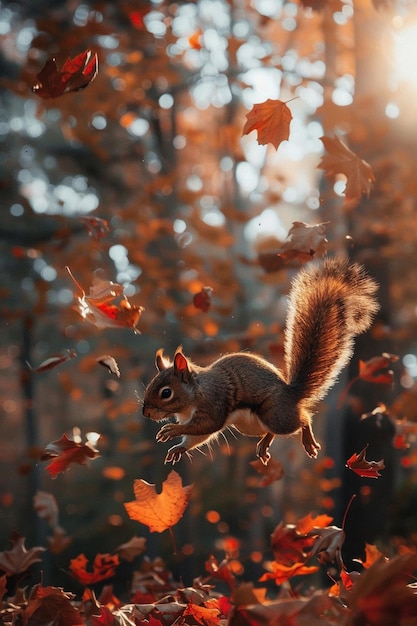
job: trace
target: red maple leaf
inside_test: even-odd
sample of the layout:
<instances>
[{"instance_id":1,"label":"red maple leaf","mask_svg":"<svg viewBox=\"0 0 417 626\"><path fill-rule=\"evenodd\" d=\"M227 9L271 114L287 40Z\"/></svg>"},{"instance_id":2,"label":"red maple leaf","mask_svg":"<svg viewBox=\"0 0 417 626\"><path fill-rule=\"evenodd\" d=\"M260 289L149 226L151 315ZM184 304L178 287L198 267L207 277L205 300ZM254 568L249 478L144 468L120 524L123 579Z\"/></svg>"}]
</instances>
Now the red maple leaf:
<instances>
[{"instance_id":1,"label":"red maple leaf","mask_svg":"<svg viewBox=\"0 0 417 626\"><path fill-rule=\"evenodd\" d=\"M96 53L93 56L91 50L87 50L72 59L68 57L60 70L57 67L55 58L48 59L45 65L40 72L36 75L38 82L33 85L32 91L44 99L55 98L72 91L77 91L83 89L94 80L98 72L98 57Z\"/></svg>"},{"instance_id":2,"label":"red maple leaf","mask_svg":"<svg viewBox=\"0 0 417 626\"><path fill-rule=\"evenodd\" d=\"M82 444L69 439L65 433L59 440L54 441L47 445L41 457L41 461L50 461L46 468L49 474L54 478L60 473L64 472L71 463L86 464L87 459L94 459L99 455L98 451L94 446L92 442L87 439L87 443Z\"/></svg>"},{"instance_id":3,"label":"red maple leaf","mask_svg":"<svg viewBox=\"0 0 417 626\"><path fill-rule=\"evenodd\" d=\"M103 554L97 554L93 563L93 571L87 571L88 560L83 553L74 558L70 562L69 569L72 575L81 583L85 586L91 585L106 579L115 575L115 569L119 564L119 558L117 555Z\"/></svg>"},{"instance_id":4,"label":"red maple leaf","mask_svg":"<svg viewBox=\"0 0 417 626\"><path fill-rule=\"evenodd\" d=\"M361 452L353 454L346 462L346 466L360 476L360 477L377 478L380 476L379 470L383 470L385 467L383 460L377 461L368 461L366 458L366 451L369 445L366 445Z\"/></svg>"},{"instance_id":5,"label":"red maple leaf","mask_svg":"<svg viewBox=\"0 0 417 626\"><path fill-rule=\"evenodd\" d=\"M264 145L270 143L277 149L281 142L289 139L289 127L292 119L292 115L290 110L285 102L278 100L269 99L262 103L255 104L252 109L247 115L247 120L243 129L242 135L248 134L254 130L257 130L257 140L260 145Z\"/></svg>"}]
</instances>

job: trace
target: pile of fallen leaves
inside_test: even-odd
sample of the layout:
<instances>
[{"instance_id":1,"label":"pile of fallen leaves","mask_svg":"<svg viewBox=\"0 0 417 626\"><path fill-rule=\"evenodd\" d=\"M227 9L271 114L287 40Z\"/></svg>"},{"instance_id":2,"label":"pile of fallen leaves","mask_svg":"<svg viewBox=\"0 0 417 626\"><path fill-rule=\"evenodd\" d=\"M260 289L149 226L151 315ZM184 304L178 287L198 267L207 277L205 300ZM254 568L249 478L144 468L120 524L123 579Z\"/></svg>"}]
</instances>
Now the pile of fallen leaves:
<instances>
[{"instance_id":1,"label":"pile of fallen leaves","mask_svg":"<svg viewBox=\"0 0 417 626\"><path fill-rule=\"evenodd\" d=\"M166 626L194 625L209 626L305 626L325 625L352 626L411 626L417 624L417 586L412 575L417 571L417 552L404 547L400 553L388 559L375 546L367 545L365 561L358 559L358 571L349 572L343 564L342 549L345 535L343 529L331 525L332 519L326 515L313 516L309 514L294 524L279 523L270 537L273 560L264 562L265 572L256 583L240 582L231 563L227 558L220 562L212 554L206 562L204 574L194 579L192 587L184 587L175 581L161 558L151 561L146 555L146 539L136 536L116 549L113 554L97 554L92 564L82 553L69 561L68 572L84 588L80 597L54 586L43 586L41 582L30 589L21 586L32 565L41 561L45 547L25 548L25 538L17 534L12 537L12 547L0 553L0 570L5 573L0 577L0 621L1 625L48 626ZM117 569L122 559L132 562L140 556L141 561L131 580L129 598L122 600L115 596L109 580L117 576ZM332 576L326 589L315 588L308 578L319 570L320 566L331 567ZM163 509L163 504L148 486L146 494L139 494L148 504L152 503L154 519ZM278 588L270 600L270 591L261 584L273 580ZM309 584L301 589L300 580L308 580ZM170 518L159 530L175 521ZM42 498L38 503L42 512Z\"/></svg>"}]
</instances>

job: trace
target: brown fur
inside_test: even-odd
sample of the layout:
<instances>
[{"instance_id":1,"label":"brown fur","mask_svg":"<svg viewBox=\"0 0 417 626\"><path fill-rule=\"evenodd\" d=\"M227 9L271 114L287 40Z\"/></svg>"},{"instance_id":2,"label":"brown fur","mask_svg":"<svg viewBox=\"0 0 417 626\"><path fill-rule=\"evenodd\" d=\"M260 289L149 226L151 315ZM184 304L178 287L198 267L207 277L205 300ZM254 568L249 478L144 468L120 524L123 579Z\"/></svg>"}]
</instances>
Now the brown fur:
<instances>
[{"instance_id":1,"label":"brown fur","mask_svg":"<svg viewBox=\"0 0 417 626\"><path fill-rule=\"evenodd\" d=\"M257 449L258 456L266 464L270 458L268 447L275 436L293 433L301 429L303 445L310 456L316 457L320 446L314 437L311 427L311 417L314 406L326 393L352 355L354 337L368 328L378 307L374 298L376 283L366 275L362 267L356 264L348 265L346 261L333 259L302 269L293 282L290 294L285 343L285 372L281 371L260 356L241 352L225 355L206 368L195 365L183 355L181 348L177 349L172 364L159 350L155 360L159 372L146 389L143 406L143 414L157 422L176 415L178 423L166 423L157 434L157 441L168 441L177 436L183 436L181 442L169 450L166 461L176 463L186 451L208 441L212 435L230 426L249 436L261 436Z\"/></svg>"}]
</instances>

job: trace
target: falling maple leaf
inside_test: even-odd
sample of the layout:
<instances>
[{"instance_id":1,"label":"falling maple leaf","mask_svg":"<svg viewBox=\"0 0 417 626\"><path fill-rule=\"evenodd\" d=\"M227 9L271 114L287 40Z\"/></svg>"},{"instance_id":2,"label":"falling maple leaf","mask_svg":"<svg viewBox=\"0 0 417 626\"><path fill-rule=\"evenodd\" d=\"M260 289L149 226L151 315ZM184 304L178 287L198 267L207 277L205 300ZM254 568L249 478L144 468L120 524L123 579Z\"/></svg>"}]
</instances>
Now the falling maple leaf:
<instances>
[{"instance_id":1,"label":"falling maple leaf","mask_svg":"<svg viewBox=\"0 0 417 626\"><path fill-rule=\"evenodd\" d=\"M360 476L360 477L377 478L381 476L380 471L385 468L384 462L383 460L377 461L368 461L366 458L366 453L368 446L367 444L359 453L355 453L346 461L346 466Z\"/></svg>"},{"instance_id":2,"label":"falling maple leaf","mask_svg":"<svg viewBox=\"0 0 417 626\"><path fill-rule=\"evenodd\" d=\"M161 493L157 494L155 486L142 479L136 479L134 482L134 490L135 500L130 502L123 503L130 518L148 526L151 532L162 532L173 527L181 518L187 506L193 490L193 484L183 487L181 478L178 473L172 470L163 484Z\"/></svg>"},{"instance_id":3,"label":"falling maple leaf","mask_svg":"<svg viewBox=\"0 0 417 626\"><path fill-rule=\"evenodd\" d=\"M318 167L325 170L327 176L335 176L338 174L344 174L347 179L345 191L346 198L351 199L359 199L364 194L369 196L375 179L371 166L352 151L348 147L339 137L332 138L324 136L321 139L328 154L323 156Z\"/></svg>"},{"instance_id":4,"label":"falling maple leaf","mask_svg":"<svg viewBox=\"0 0 417 626\"><path fill-rule=\"evenodd\" d=\"M7 576L11 576L15 574L20 574L26 572L32 564L39 562L41 559L41 554L47 549L38 546L28 549L25 546L25 537L16 532L11 536L12 549L0 552L0 571L3 571Z\"/></svg>"},{"instance_id":5,"label":"falling maple leaf","mask_svg":"<svg viewBox=\"0 0 417 626\"><path fill-rule=\"evenodd\" d=\"M98 73L98 57L96 53L93 56L91 50L87 50L75 57L67 59L59 71L57 67L55 58L48 59L45 65L42 69L36 76L38 82L33 85L32 90L33 92L44 99L55 98L72 91L78 91L84 88L94 80Z\"/></svg>"},{"instance_id":6,"label":"falling maple leaf","mask_svg":"<svg viewBox=\"0 0 417 626\"><path fill-rule=\"evenodd\" d=\"M123 286L117 283L110 281L98 280L91 288L88 296L73 275L68 266L67 270L71 278L80 291L81 295L77 297L77 308L82 318L89 321L99 329L110 328L132 328L135 333L139 333L137 326L144 308L140 306L131 305L126 297L122 295L124 290Z\"/></svg>"},{"instance_id":7,"label":"falling maple leaf","mask_svg":"<svg viewBox=\"0 0 417 626\"><path fill-rule=\"evenodd\" d=\"M59 474L68 469L69 465L73 463L86 464L87 459L96 459L99 455L98 450L94 447L97 440L97 433L92 434L88 432L87 437L87 442L83 444L70 439L65 434L58 440L52 442L46 446L41 456L41 461L50 461L46 468L49 474L54 478Z\"/></svg>"},{"instance_id":8,"label":"falling maple leaf","mask_svg":"<svg viewBox=\"0 0 417 626\"><path fill-rule=\"evenodd\" d=\"M269 580L274 580L278 586L294 576L307 575L318 571L318 566L306 566L304 562L296 563L289 566L283 564L276 561L268 563L268 571L262 575L259 581L262 582Z\"/></svg>"},{"instance_id":9,"label":"falling maple leaf","mask_svg":"<svg viewBox=\"0 0 417 626\"><path fill-rule=\"evenodd\" d=\"M91 585L111 577L115 575L115 569L119 564L119 557L116 555L104 554L97 554L94 559L92 572L87 570L88 560L83 553L70 561L69 571L79 582L85 586Z\"/></svg>"},{"instance_id":10,"label":"falling maple leaf","mask_svg":"<svg viewBox=\"0 0 417 626\"><path fill-rule=\"evenodd\" d=\"M204 286L198 293L194 294L193 299L193 303L196 308L204 312L208 311L211 305L211 300L213 292L212 288L208 286Z\"/></svg>"},{"instance_id":11,"label":"falling maple leaf","mask_svg":"<svg viewBox=\"0 0 417 626\"><path fill-rule=\"evenodd\" d=\"M262 103L255 104L247 115L247 120L242 131L242 135L248 134L254 130L257 130L257 140L260 145L264 145L271 143L277 149L282 141L289 139L289 128L292 117L291 111L285 102L278 100L269 99Z\"/></svg>"}]
</instances>

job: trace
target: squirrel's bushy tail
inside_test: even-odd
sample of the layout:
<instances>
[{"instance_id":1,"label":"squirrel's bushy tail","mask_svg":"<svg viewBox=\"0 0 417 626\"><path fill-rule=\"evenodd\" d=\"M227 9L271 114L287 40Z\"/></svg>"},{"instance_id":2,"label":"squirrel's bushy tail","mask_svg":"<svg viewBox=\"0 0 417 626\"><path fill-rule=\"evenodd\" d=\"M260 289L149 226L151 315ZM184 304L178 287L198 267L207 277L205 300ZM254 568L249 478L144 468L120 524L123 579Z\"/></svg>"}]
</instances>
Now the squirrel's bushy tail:
<instances>
[{"instance_id":1,"label":"squirrel's bushy tail","mask_svg":"<svg viewBox=\"0 0 417 626\"><path fill-rule=\"evenodd\" d=\"M321 399L332 385L341 370L349 360L352 353L354 337L368 329L379 307L374 296L378 286L365 272L364 268L357 264L349 264L345 259L326 259L318 264L314 264L301 270L293 282L289 298L285 347L286 381L301 401L312 404Z\"/></svg>"}]
</instances>

